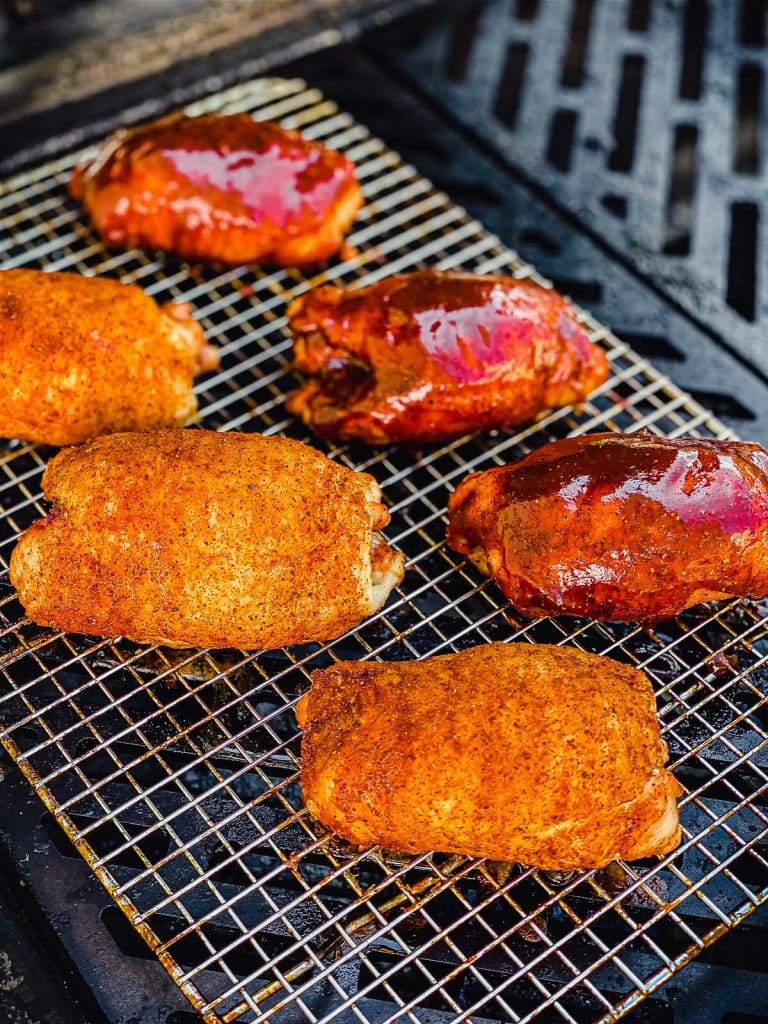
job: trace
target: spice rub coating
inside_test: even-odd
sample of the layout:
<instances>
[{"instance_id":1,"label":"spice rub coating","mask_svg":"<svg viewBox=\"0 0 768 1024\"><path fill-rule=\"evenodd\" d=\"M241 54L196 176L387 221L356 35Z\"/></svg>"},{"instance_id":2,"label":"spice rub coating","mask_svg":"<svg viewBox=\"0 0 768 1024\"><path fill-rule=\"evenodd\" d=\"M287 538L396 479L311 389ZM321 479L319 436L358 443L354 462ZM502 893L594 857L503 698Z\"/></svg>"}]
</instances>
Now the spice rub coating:
<instances>
[{"instance_id":1,"label":"spice rub coating","mask_svg":"<svg viewBox=\"0 0 768 1024\"><path fill-rule=\"evenodd\" d=\"M0 436L59 446L78 443L106 433L179 425L191 419L198 409L193 387L195 374L218 365L216 349L209 345L186 304L159 305L139 288L109 279L27 269L0 270Z\"/></svg>"},{"instance_id":2,"label":"spice rub coating","mask_svg":"<svg viewBox=\"0 0 768 1024\"><path fill-rule=\"evenodd\" d=\"M630 860L672 851L681 841L676 800L682 789L666 767L667 749L660 736L652 685L640 671L600 656L562 647L494 643L449 655L402 663L345 662L313 673L311 690L297 704L296 714L302 730L302 789L307 809L327 827L355 844L376 844L409 854L435 850L523 863L551 870L602 867L618 856Z\"/></svg>"},{"instance_id":3,"label":"spice rub coating","mask_svg":"<svg viewBox=\"0 0 768 1024\"><path fill-rule=\"evenodd\" d=\"M336 637L378 609L402 577L404 559L373 532L389 520L374 478L338 465L300 442L258 435L181 430L108 435L82 447L64 450L51 461L43 477L44 493L54 508L48 516L32 525L16 546L11 559L10 575L29 617L39 624L63 630L170 645L263 649Z\"/></svg>"}]
</instances>

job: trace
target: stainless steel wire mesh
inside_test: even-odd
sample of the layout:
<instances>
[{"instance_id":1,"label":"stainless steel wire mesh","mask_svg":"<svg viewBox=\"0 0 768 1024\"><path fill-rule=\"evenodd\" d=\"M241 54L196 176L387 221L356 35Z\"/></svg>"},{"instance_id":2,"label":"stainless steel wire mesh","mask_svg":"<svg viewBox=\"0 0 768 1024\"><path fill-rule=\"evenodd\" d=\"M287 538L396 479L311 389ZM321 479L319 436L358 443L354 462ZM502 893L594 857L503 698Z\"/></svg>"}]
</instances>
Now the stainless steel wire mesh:
<instances>
[{"instance_id":1,"label":"stainless steel wire mesh","mask_svg":"<svg viewBox=\"0 0 768 1024\"><path fill-rule=\"evenodd\" d=\"M569 619L518 620L496 589L443 545L447 493L470 470L501 463L557 437L598 428L727 437L723 425L585 314L586 327L611 356L612 377L580 410L561 410L514 434L494 433L425 449L330 446L333 458L376 475L392 508L388 538L410 558L406 579L381 613L335 643L259 653L171 650L50 632L26 620L8 581L7 562L16 537L42 511L39 479L50 451L7 441L0 463L0 740L140 935L207 1021L318 1021L615 1020L768 898L768 609L753 603L702 606L653 630ZM439 854L408 857L341 844L306 814L299 790L299 742L292 707L315 667L350 658L415 658L497 639L563 643L643 666L654 683L675 773L687 790L680 806L685 839L679 851L663 860L565 876ZM285 123L347 152L357 165L367 201L349 241L356 251L311 278L292 270L203 268L140 252L107 253L64 191L75 153L19 176L0 187L2 263L114 275L140 284L159 299L187 299L222 354L221 369L198 384L203 426L281 433L318 443L283 412L283 395L295 385L284 318L287 301L319 281L366 282L423 264L538 276L357 123L300 81L270 79L239 86L191 107L194 112L247 110Z\"/></svg>"}]
</instances>

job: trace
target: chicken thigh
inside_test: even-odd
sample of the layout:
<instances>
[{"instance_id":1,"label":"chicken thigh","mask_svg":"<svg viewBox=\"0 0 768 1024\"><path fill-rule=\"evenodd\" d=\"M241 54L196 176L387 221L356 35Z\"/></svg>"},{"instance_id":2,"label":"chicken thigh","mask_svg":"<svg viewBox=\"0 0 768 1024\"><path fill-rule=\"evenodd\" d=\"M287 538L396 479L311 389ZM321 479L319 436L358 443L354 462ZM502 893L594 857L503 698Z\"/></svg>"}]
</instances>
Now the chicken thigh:
<instances>
[{"instance_id":1,"label":"chicken thigh","mask_svg":"<svg viewBox=\"0 0 768 1024\"><path fill-rule=\"evenodd\" d=\"M379 444L395 441L434 441L456 437L468 432L525 423L543 411L581 401L609 376L606 354L588 338L571 305L558 294L533 283L512 278L426 270L387 279L367 288L346 290L326 285L296 300L289 310L296 368L312 377L302 388L288 397L287 408L324 437L359 440Z\"/></svg>"},{"instance_id":2,"label":"chicken thigh","mask_svg":"<svg viewBox=\"0 0 768 1024\"><path fill-rule=\"evenodd\" d=\"M271 122L257 122L247 114L209 115L197 117L179 116L115 133L105 144L96 159L75 169L70 187L73 196L84 204L106 244L123 247L143 245L165 250L188 259L221 261L230 264L271 261L287 266L311 264L335 254L363 202L352 163L341 154Z\"/></svg>"},{"instance_id":3,"label":"chicken thigh","mask_svg":"<svg viewBox=\"0 0 768 1024\"><path fill-rule=\"evenodd\" d=\"M219 358L185 304L158 305L139 288L108 279L26 269L0 270L0 436L60 446L78 443L98 435L121 430L144 429L181 424L192 418L198 406L192 389L195 373L216 367Z\"/></svg>"},{"instance_id":4,"label":"chicken thigh","mask_svg":"<svg viewBox=\"0 0 768 1024\"><path fill-rule=\"evenodd\" d=\"M676 802L681 787L664 766L668 752L660 736L652 687L642 672L600 656L559 647L496 643L454 654L405 663L343 663L313 673L311 689L295 708L302 731L302 791L309 811L330 829L354 843L413 853L435 850L523 863L551 870L602 867L615 858L635 859L672 851L681 841Z\"/></svg>"},{"instance_id":5,"label":"chicken thigh","mask_svg":"<svg viewBox=\"0 0 768 1024\"><path fill-rule=\"evenodd\" d=\"M448 544L474 562L482 572L494 578L514 607L526 615L566 614L605 619L652 622L672 616L699 602L736 596L758 598L768 596L768 453L757 444L696 438L668 439L645 434L600 433L561 440L544 446L515 463L471 475L460 483L449 502Z\"/></svg>"},{"instance_id":6,"label":"chicken thigh","mask_svg":"<svg viewBox=\"0 0 768 1024\"><path fill-rule=\"evenodd\" d=\"M251 434L170 430L117 434L57 454L43 476L44 493L53 506L51 513L31 526L13 551L9 573L29 617L39 624L64 630L178 646L200 646L260 649L335 638L380 608L402 577L405 557L391 549L375 531L389 522L379 488L372 476L345 468L297 441Z\"/></svg>"}]
</instances>

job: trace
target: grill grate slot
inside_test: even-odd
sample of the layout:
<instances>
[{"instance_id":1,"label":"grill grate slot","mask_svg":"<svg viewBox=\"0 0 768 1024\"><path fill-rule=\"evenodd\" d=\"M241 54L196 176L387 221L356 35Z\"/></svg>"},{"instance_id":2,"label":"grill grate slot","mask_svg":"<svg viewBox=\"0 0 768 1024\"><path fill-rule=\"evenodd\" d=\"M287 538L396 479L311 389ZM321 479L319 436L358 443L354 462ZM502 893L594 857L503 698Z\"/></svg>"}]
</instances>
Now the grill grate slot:
<instances>
[{"instance_id":1,"label":"grill grate slot","mask_svg":"<svg viewBox=\"0 0 768 1024\"><path fill-rule=\"evenodd\" d=\"M690 250L697 163L698 129L693 125L678 125L675 130L672 162L667 209L667 226L664 252L668 254L686 255Z\"/></svg>"},{"instance_id":2,"label":"grill grate slot","mask_svg":"<svg viewBox=\"0 0 768 1024\"><path fill-rule=\"evenodd\" d=\"M700 99L701 91L707 28L709 14L707 0L688 0L684 13L679 91L680 99L695 100Z\"/></svg>"},{"instance_id":3,"label":"grill grate slot","mask_svg":"<svg viewBox=\"0 0 768 1024\"><path fill-rule=\"evenodd\" d=\"M5 443L0 465L0 740L132 924L111 912L104 921L116 941L141 957L146 944L208 1021L444 1021L456 1019L606 1021L632 1007L768 898L768 613L763 605L743 603L697 608L654 629L576 620L519 620L493 587L444 547L444 510L449 492L468 471L501 463L567 433L606 429L727 437L724 426L584 313L585 326L610 355L613 376L583 408L561 410L513 434L494 433L421 450L330 446L333 457L377 476L392 507L389 538L409 556L409 573L386 609L339 641L262 653L169 650L51 633L26 620L7 579L7 562L17 534L43 511L38 483L49 451L16 442ZM566 876L436 854L410 858L350 847L327 834L303 809L299 786L299 743L292 709L314 668L342 658L415 658L486 641L515 639L573 645L643 666L652 678L675 770L687 789L681 810L685 836L680 851L663 861ZM346 151L358 164L367 202L350 239L357 253L308 278L292 270L196 267L142 252L106 253L65 195L72 155L25 173L0 188L6 263L104 273L140 283L157 298L189 300L222 354L222 368L197 386L205 427L260 430L317 442L283 412L283 395L295 385L285 327L285 303L322 280L364 283L423 264L538 276L359 125L303 82L269 79L240 86L193 106L191 110L243 110L278 119ZM648 355L675 358L671 341L649 334L639 341ZM648 1019L665 1021L665 1004L648 1001ZM600 283L564 282L589 299ZM591 4L573 5L583 24Z\"/></svg>"},{"instance_id":4,"label":"grill grate slot","mask_svg":"<svg viewBox=\"0 0 768 1024\"><path fill-rule=\"evenodd\" d=\"M594 0L573 0L568 43L564 56L561 83L565 88L578 88L582 85L594 6Z\"/></svg>"},{"instance_id":5,"label":"grill grate slot","mask_svg":"<svg viewBox=\"0 0 768 1024\"><path fill-rule=\"evenodd\" d=\"M511 128L517 120L520 98L522 92L528 55L528 49L527 45L520 43L510 45L500 81L494 112L498 119Z\"/></svg>"},{"instance_id":6,"label":"grill grate slot","mask_svg":"<svg viewBox=\"0 0 768 1024\"><path fill-rule=\"evenodd\" d=\"M733 168L736 173L753 175L760 174L760 126L763 83L762 68L757 64L748 63L741 66L739 72L736 113L737 119L734 143L734 155Z\"/></svg>"},{"instance_id":7,"label":"grill grate slot","mask_svg":"<svg viewBox=\"0 0 768 1024\"><path fill-rule=\"evenodd\" d=\"M631 171L634 159L637 125L645 63L644 59L638 55L628 55L623 60L613 130L615 145L609 157L608 165L610 170L625 173Z\"/></svg>"}]
</instances>

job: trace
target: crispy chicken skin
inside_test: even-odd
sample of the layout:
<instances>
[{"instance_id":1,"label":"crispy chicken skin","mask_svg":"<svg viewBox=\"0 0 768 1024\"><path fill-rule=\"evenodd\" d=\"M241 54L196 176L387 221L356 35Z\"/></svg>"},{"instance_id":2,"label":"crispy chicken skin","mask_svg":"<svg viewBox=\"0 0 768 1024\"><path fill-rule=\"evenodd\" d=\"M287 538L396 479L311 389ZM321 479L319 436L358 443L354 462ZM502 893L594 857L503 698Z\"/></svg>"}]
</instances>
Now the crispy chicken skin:
<instances>
[{"instance_id":1,"label":"crispy chicken skin","mask_svg":"<svg viewBox=\"0 0 768 1024\"><path fill-rule=\"evenodd\" d=\"M544 446L515 463L471 475L461 482L449 501L448 544L494 578L514 607L529 616L560 613L611 620L652 622L670 617L699 602L736 596L758 598L768 596L768 453L757 444L692 438L672 440L645 434L600 433L562 440Z\"/></svg>"},{"instance_id":2,"label":"crispy chicken skin","mask_svg":"<svg viewBox=\"0 0 768 1024\"><path fill-rule=\"evenodd\" d=\"M426 270L387 279L369 287L349 291L326 285L297 299L289 309L296 368L312 378L288 398L287 408L324 437L360 440L375 444L397 441L439 441L469 432L524 423L545 410L581 401L609 376L606 354L592 342L577 321L573 307L558 294L533 283L506 277Z\"/></svg>"},{"instance_id":3,"label":"crispy chicken skin","mask_svg":"<svg viewBox=\"0 0 768 1024\"><path fill-rule=\"evenodd\" d=\"M322 261L337 252L363 201L352 163L341 154L270 122L258 122L246 114L192 116L177 116L113 134L94 161L74 169L69 191L86 207L99 234L109 246L147 245L190 259L223 261L228 265L269 260L289 267Z\"/></svg>"},{"instance_id":4,"label":"crispy chicken skin","mask_svg":"<svg viewBox=\"0 0 768 1024\"><path fill-rule=\"evenodd\" d=\"M652 687L642 672L597 655L558 647L496 643L454 654L405 663L343 663L312 673L312 687L295 708L302 731L302 790L309 811L330 829L354 843L413 853L435 850L519 862L551 870L602 867L618 856L629 860L672 851L681 841L676 802L681 787L664 766L668 752L660 736Z\"/></svg>"},{"instance_id":5,"label":"crispy chicken skin","mask_svg":"<svg viewBox=\"0 0 768 1024\"><path fill-rule=\"evenodd\" d=\"M200 646L260 649L336 637L380 608L403 575L404 558L373 532L389 522L378 485L371 476L349 470L299 442L259 435L181 430L116 434L58 453L43 476L44 493L54 507L49 515L31 526L13 551L9 573L29 617L39 624L64 630L176 646Z\"/></svg>"},{"instance_id":6,"label":"crispy chicken skin","mask_svg":"<svg viewBox=\"0 0 768 1024\"><path fill-rule=\"evenodd\" d=\"M108 432L176 425L188 421L198 409L193 390L194 373L217 366L216 350L208 344L185 303L159 306L139 288L104 278L88 278L73 274L16 269L0 271L0 436L60 446L77 443Z\"/></svg>"}]
</instances>

